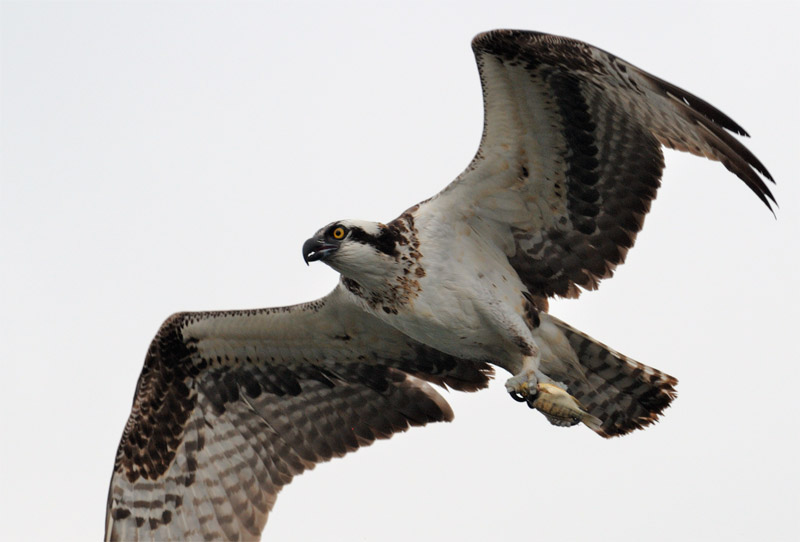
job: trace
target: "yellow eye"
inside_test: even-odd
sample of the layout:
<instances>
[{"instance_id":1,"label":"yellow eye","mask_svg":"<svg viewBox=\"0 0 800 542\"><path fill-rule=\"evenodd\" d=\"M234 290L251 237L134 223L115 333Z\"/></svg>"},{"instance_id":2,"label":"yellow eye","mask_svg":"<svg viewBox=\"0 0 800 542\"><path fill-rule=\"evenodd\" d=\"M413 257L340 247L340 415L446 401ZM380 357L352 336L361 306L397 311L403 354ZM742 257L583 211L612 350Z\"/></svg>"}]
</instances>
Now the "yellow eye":
<instances>
[{"instance_id":1,"label":"yellow eye","mask_svg":"<svg viewBox=\"0 0 800 542\"><path fill-rule=\"evenodd\" d=\"M343 239L345 235L345 231L343 227L337 227L333 232L332 234L333 238L339 240Z\"/></svg>"}]
</instances>

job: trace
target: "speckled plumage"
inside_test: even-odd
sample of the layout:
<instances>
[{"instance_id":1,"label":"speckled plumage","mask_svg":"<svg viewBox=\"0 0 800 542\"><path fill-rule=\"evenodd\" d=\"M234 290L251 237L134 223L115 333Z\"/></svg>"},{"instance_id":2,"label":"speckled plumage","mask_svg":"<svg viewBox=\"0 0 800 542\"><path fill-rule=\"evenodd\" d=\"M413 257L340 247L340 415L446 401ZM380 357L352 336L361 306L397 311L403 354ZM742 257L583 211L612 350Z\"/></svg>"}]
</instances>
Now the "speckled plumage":
<instances>
[{"instance_id":1,"label":"speckled plumage","mask_svg":"<svg viewBox=\"0 0 800 542\"><path fill-rule=\"evenodd\" d=\"M774 200L762 177L772 180L762 163L727 131L747 135L738 124L706 102L599 49L571 39L530 32L501 30L478 35L473 44L484 93L485 120L480 149L464 172L437 195L413 207L388 224L341 220L318 231L302 248L307 261L321 260L342 274L338 287L323 299L300 305L262 310L175 314L165 322L150 345L115 461L108 501L106 539L258 539L280 489L304 470L412 426L453 419L451 409L429 383L471 392L486 386L496 364L516 375L534 375L562 403L531 402L558 425L572 425L575 411L602 437L621 435L653 423L674 398L677 379L623 356L547 313L549 296L575 297L611 276L632 246L658 189L664 165L661 144L719 161L740 178L769 208Z\"/></svg>"},{"instance_id":2,"label":"speckled plumage","mask_svg":"<svg viewBox=\"0 0 800 542\"><path fill-rule=\"evenodd\" d=\"M306 469L412 426L453 419L450 407L424 380L467 392L485 387L493 370L486 364L451 357L412 340L342 300L344 289L338 289L325 298L311 303L273 309L177 314L167 319L151 344L115 462L107 515L107 539L212 539L258 538L280 488Z\"/></svg>"}]
</instances>

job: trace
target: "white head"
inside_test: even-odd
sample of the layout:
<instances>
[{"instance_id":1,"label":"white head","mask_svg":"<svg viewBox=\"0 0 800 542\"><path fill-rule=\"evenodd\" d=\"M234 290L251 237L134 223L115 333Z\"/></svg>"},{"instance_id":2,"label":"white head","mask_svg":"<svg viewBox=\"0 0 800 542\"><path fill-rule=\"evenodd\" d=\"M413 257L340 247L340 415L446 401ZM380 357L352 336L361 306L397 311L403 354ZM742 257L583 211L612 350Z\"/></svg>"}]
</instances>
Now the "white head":
<instances>
[{"instance_id":1,"label":"white head","mask_svg":"<svg viewBox=\"0 0 800 542\"><path fill-rule=\"evenodd\" d=\"M306 263L313 261L322 261L346 277L354 280L365 286L369 287L377 281L385 281L388 275L396 275L399 255L399 245L406 241L399 232L382 223L356 220L341 220L329 224L316 232L303 246L303 256Z\"/></svg>"}]
</instances>

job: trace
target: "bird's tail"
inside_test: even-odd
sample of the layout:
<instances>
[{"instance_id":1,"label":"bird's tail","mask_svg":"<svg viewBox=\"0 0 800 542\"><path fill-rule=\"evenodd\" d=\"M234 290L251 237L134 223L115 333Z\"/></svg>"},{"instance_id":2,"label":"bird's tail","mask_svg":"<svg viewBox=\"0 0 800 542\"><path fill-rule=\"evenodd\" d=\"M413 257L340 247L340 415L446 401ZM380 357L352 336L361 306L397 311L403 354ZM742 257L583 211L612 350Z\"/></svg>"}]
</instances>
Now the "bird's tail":
<instances>
[{"instance_id":1,"label":"bird's tail","mask_svg":"<svg viewBox=\"0 0 800 542\"><path fill-rule=\"evenodd\" d=\"M586 412L602 421L601 425L589 426L605 438L621 435L652 424L676 396L677 379L665 373L630 359L552 316L546 313L544 316L562 332L577 357L577 364L573 358L572 363L547 363L544 359L541 368L545 374L567 386L568 393L578 400Z\"/></svg>"}]
</instances>

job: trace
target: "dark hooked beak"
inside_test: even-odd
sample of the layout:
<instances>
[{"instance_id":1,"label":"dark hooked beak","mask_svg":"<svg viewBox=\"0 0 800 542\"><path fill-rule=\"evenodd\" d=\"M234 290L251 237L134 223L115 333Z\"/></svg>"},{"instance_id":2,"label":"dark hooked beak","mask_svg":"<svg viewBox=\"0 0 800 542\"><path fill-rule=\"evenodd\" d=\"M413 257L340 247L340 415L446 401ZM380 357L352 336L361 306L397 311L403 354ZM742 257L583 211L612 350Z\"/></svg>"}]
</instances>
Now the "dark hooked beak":
<instances>
[{"instance_id":1,"label":"dark hooked beak","mask_svg":"<svg viewBox=\"0 0 800 542\"><path fill-rule=\"evenodd\" d=\"M302 251L304 260L307 265L312 261L324 260L329 255L337 250L338 246L328 243L321 239L314 238L310 238L303 244Z\"/></svg>"}]
</instances>

